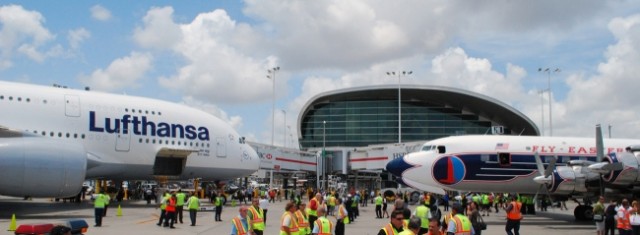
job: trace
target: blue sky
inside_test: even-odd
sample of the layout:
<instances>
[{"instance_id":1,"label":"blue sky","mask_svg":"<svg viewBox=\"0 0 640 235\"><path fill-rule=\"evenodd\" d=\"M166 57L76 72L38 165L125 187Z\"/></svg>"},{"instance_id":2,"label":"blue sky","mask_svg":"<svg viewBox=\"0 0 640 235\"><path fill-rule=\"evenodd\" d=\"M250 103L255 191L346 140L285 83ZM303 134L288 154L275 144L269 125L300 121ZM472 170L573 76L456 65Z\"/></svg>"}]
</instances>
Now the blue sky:
<instances>
[{"instance_id":1,"label":"blue sky","mask_svg":"<svg viewBox=\"0 0 640 235\"><path fill-rule=\"evenodd\" d=\"M267 69L280 66L276 79L275 143L290 146L301 107L314 95L329 90L374 84L396 84L397 80L386 76L387 71L412 70L413 74L402 79L403 84L421 84L457 87L490 96L513 106L528 116L542 128L539 90L547 88L547 74L538 72L538 68L561 68L561 73L552 73L553 135L558 136L593 136L594 124L613 125L613 137L639 138L640 125L639 101L640 47L640 3L636 1L551 1L438 1L409 0L403 1L322 1L249 0L237 1L87 1L52 4L46 1L0 1L0 79L47 85L57 83L80 89L86 85L95 90L156 98L185 104L200 108L224 119L253 141L271 143L271 80L267 79ZM547 101L545 97L545 133L549 135Z\"/></svg>"}]
</instances>

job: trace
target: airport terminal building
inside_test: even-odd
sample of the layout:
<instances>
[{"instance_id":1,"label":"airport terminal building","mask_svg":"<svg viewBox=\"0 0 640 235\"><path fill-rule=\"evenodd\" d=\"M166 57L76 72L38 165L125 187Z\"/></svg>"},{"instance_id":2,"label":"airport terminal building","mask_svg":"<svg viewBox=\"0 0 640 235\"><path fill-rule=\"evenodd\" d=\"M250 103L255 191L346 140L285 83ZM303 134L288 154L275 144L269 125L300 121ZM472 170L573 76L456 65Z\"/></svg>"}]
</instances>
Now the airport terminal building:
<instances>
[{"instance_id":1,"label":"airport terminal building","mask_svg":"<svg viewBox=\"0 0 640 235\"><path fill-rule=\"evenodd\" d=\"M487 134L522 135L537 136L539 131L535 123L519 111L504 103L488 96L452 87L413 85L400 86L401 103L398 102L399 87L395 85L386 85L366 86L329 91L317 95L309 100L303 107L298 116L297 136L301 150L308 154L292 154L287 150L274 147L255 145L259 155L263 156L261 169L276 169L275 179L286 179L292 177L295 172L309 172L315 179L315 167L320 168L321 175L338 175L342 180L347 179L350 185L358 187L373 188L380 187L382 178L392 180L383 173L386 163L409 152L417 151L426 141L454 135ZM324 147L326 157L319 157Z\"/></svg>"}]
</instances>

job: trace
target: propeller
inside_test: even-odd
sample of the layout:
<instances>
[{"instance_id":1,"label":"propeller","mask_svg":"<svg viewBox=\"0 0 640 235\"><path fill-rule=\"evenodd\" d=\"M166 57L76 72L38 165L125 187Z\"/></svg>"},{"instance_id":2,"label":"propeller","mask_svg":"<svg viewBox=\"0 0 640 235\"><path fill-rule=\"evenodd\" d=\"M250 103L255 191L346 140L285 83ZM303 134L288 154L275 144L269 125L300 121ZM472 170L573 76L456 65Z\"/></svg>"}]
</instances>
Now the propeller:
<instances>
[{"instance_id":1,"label":"propeller","mask_svg":"<svg viewBox=\"0 0 640 235\"><path fill-rule=\"evenodd\" d=\"M540 192L543 187L552 203L553 204L552 198L548 189L548 185L552 183L552 179L551 175L555 169L555 165L557 161L557 156L553 156L550 161L546 169L545 169L540 156L538 152L534 152L534 156L536 163L537 168L541 175L534 178L534 181L540 184L540 186L537 191L534 197L534 201L536 201L537 197Z\"/></svg>"}]
</instances>

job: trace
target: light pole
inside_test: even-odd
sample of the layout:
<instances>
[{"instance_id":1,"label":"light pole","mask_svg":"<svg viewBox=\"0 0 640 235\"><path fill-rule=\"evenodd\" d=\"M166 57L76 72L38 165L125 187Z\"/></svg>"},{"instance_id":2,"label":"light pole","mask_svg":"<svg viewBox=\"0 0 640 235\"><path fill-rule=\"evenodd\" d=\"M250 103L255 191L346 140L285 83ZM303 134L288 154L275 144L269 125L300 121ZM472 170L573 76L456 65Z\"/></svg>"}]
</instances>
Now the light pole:
<instances>
[{"instance_id":1,"label":"light pole","mask_svg":"<svg viewBox=\"0 0 640 235\"><path fill-rule=\"evenodd\" d=\"M326 141L326 121L323 121L323 145L321 159L322 157L322 169L323 179L325 183L325 187L324 190L327 190L327 186L326 186L328 183L325 168L326 167L325 164L326 156L325 158L326 152L325 153Z\"/></svg>"},{"instance_id":2,"label":"light pole","mask_svg":"<svg viewBox=\"0 0 640 235\"><path fill-rule=\"evenodd\" d=\"M412 74L412 71L400 71L396 72L394 71L392 72L387 72L385 73L389 76L398 76L398 143L402 143L401 137L402 133L401 132L401 77L404 76Z\"/></svg>"},{"instance_id":3,"label":"light pole","mask_svg":"<svg viewBox=\"0 0 640 235\"><path fill-rule=\"evenodd\" d=\"M551 102L552 93L550 80L551 72L558 73L562 70L558 69L560 68L556 68L552 70L551 68L539 68L538 71L541 72L547 73L548 77L548 87L547 92L548 90L549 106L549 121L550 135L548 136L553 136L552 123L552 100Z\"/></svg>"},{"instance_id":4,"label":"light pole","mask_svg":"<svg viewBox=\"0 0 640 235\"><path fill-rule=\"evenodd\" d=\"M286 147L286 135L287 131L286 120L286 111L283 109L280 110L283 112L283 121L284 119L283 124L284 124L283 129L283 137L284 139L283 146Z\"/></svg>"},{"instance_id":5,"label":"light pole","mask_svg":"<svg viewBox=\"0 0 640 235\"><path fill-rule=\"evenodd\" d=\"M272 132L271 145L274 146L275 120L275 82L276 72L280 70L280 67L275 67L271 69L268 69L268 73L267 78L271 79L272 81L272 128Z\"/></svg>"},{"instance_id":6,"label":"light pole","mask_svg":"<svg viewBox=\"0 0 640 235\"><path fill-rule=\"evenodd\" d=\"M544 113L544 103L543 96L545 92L545 90L539 90L538 93L540 95L541 105L541 118L542 132L542 136L544 136L545 129L544 118L545 120Z\"/></svg>"}]
</instances>

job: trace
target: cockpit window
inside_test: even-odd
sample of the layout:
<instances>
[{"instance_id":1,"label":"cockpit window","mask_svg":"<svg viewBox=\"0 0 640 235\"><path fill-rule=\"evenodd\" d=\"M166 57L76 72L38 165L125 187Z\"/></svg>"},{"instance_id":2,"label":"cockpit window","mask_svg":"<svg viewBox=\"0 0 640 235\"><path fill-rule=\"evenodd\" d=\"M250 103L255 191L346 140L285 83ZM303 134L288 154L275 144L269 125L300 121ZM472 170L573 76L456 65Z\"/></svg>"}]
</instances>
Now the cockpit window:
<instances>
[{"instance_id":1,"label":"cockpit window","mask_svg":"<svg viewBox=\"0 0 640 235\"><path fill-rule=\"evenodd\" d=\"M438 153L442 154L446 153L446 147L444 146L437 146Z\"/></svg>"},{"instance_id":2,"label":"cockpit window","mask_svg":"<svg viewBox=\"0 0 640 235\"><path fill-rule=\"evenodd\" d=\"M434 146L430 145L426 145L422 147L421 151L430 151L434 149Z\"/></svg>"}]
</instances>

